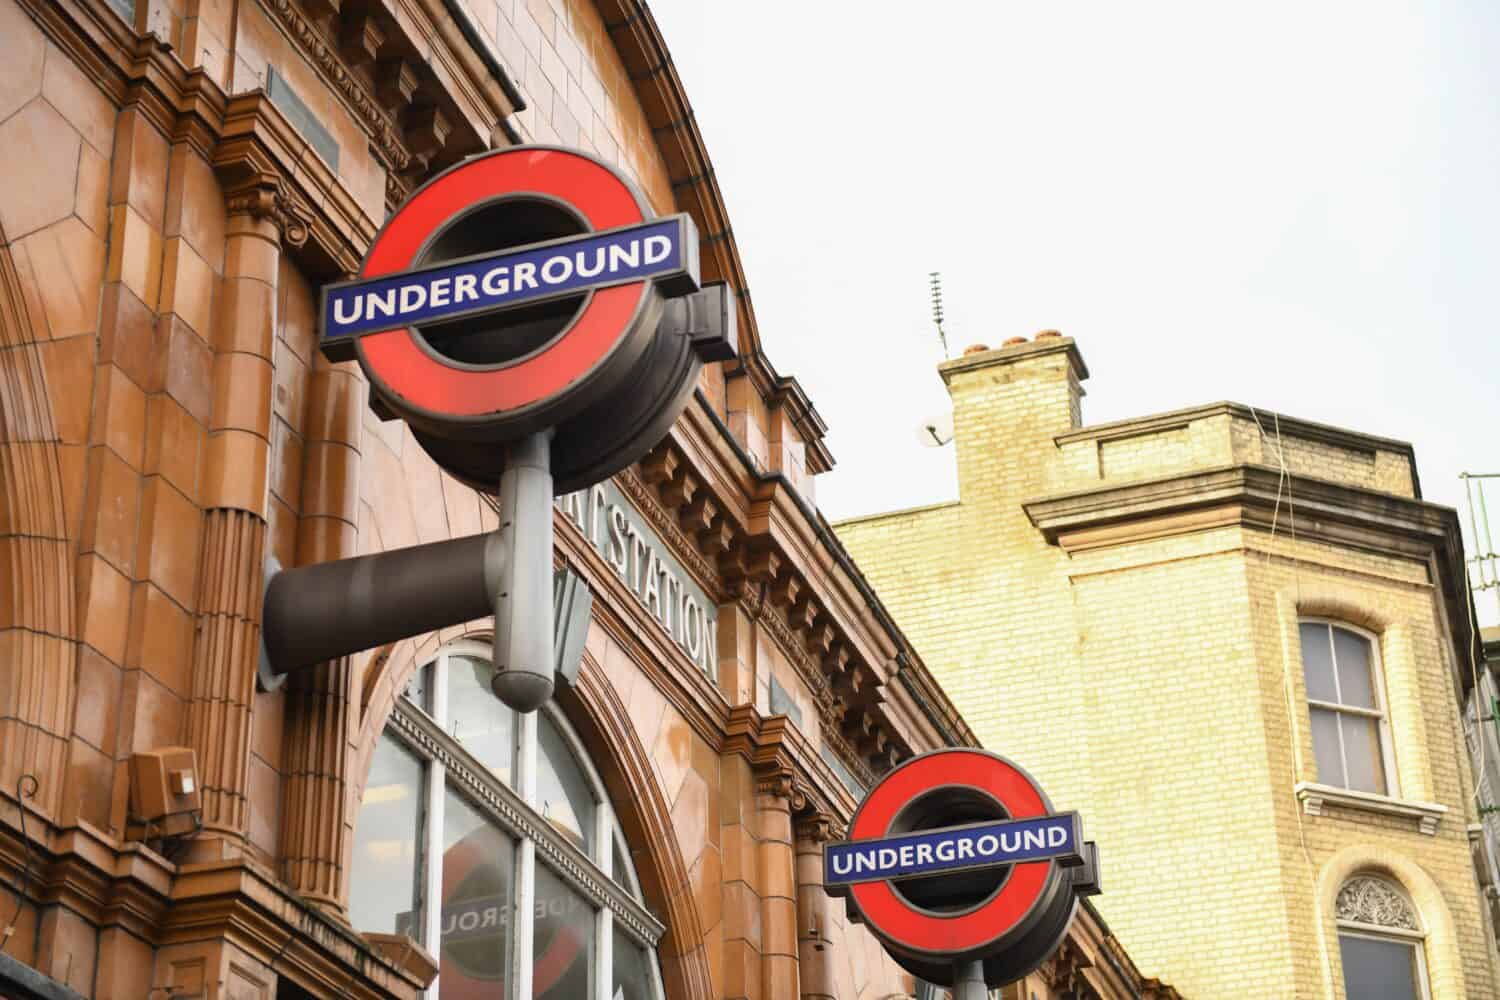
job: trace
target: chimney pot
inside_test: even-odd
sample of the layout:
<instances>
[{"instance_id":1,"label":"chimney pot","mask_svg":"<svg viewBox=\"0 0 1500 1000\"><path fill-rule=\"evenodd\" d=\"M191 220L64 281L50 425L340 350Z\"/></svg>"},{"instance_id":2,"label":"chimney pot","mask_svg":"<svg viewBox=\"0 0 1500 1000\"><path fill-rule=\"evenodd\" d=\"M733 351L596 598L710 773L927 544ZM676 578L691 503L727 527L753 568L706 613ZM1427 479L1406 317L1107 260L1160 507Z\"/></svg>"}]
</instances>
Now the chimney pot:
<instances>
[{"instance_id":1,"label":"chimney pot","mask_svg":"<svg viewBox=\"0 0 1500 1000\"><path fill-rule=\"evenodd\" d=\"M968 356L989 351L988 345L980 343L971 345L964 350L963 356Z\"/></svg>"},{"instance_id":2,"label":"chimney pot","mask_svg":"<svg viewBox=\"0 0 1500 1000\"><path fill-rule=\"evenodd\" d=\"M1036 340L1061 338L1062 334L1058 331L1049 329L1038 332L1035 336Z\"/></svg>"},{"instance_id":3,"label":"chimney pot","mask_svg":"<svg viewBox=\"0 0 1500 1000\"><path fill-rule=\"evenodd\" d=\"M1023 344L1028 342L1026 337L1022 336L1009 337L1004 341L1002 346L1008 347Z\"/></svg>"}]
</instances>

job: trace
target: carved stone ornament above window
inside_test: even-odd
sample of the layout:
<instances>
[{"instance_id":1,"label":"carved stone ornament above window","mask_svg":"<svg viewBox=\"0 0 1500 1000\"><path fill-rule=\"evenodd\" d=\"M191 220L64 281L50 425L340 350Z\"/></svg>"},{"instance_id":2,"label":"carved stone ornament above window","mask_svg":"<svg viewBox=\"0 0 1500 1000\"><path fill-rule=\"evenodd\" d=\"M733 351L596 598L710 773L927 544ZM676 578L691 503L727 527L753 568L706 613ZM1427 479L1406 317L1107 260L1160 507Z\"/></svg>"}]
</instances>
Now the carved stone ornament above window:
<instances>
[{"instance_id":1,"label":"carved stone ornament above window","mask_svg":"<svg viewBox=\"0 0 1500 1000\"><path fill-rule=\"evenodd\" d=\"M1340 890L1336 899L1336 918L1341 921L1420 932L1421 926L1413 907L1403 894L1386 880L1375 876L1362 875L1351 878Z\"/></svg>"}]
</instances>

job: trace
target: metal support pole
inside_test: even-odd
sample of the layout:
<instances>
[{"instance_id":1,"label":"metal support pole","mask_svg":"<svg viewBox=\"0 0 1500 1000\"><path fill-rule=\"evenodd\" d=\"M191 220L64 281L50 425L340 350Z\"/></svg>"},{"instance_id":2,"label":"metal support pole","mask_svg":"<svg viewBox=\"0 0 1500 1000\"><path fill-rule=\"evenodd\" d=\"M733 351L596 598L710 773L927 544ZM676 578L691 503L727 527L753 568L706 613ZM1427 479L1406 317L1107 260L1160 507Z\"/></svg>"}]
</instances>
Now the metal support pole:
<instances>
[{"instance_id":1,"label":"metal support pole","mask_svg":"<svg viewBox=\"0 0 1500 1000\"><path fill-rule=\"evenodd\" d=\"M983 961L955 962L954 984L952 991L953 1000L988 1000L989 993L984 976Z\"/></svg>"},{"instance_id":2,"label":"metal support pole","mask_svg":"<svg viewBox=\"0 0 1500 1000\"><path fill-rule=\"evenodd\" d=\"M500 485L500 530L504 560L498 592L494 596L495 631L493 692L505 703L520 712L531 712L552 697L554 667L553 604L553 480L550 463L552 431L548 428L509 447Z\"/></svg>"}]
</instances>

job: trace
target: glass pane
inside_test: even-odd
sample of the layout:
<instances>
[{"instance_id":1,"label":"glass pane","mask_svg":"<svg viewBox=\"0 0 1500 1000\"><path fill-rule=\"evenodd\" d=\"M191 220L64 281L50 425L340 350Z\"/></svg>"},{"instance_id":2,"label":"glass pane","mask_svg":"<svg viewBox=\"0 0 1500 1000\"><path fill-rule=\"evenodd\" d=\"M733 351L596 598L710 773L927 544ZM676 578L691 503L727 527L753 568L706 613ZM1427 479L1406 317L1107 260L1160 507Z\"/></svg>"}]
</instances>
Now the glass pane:
<instances>
[{"instance_id":1,"label":"glass pane","mask_svg":"<svg viewBox=\"0 0 1500 1000\"><path fill-rule=\"evenodd\" d=\"M538 864L536 868L535 885L533 960L533 997L539 1000L572 1000L590 997L594 944L595 910L544 865Z\"/></svg>"},{"instance_id":2,"label":"glass pane","mask_svg":"<svg viewBox=\"0 0 1500 1000\"><path fill-rule=\"evenodd\" d=\"M1348 1000L1420 1000L1422 994L1418 979L1418 968L1415 943L1345 934L1340 934L1339 941L1344 973L1345 990Z\"/></svg>"},{"instance_id":3,"label":"glass pane","mask_svg":"<svg viewBox=\"0 0 1500 1000\"><path fill-rule=\"evenodd\" d=\"M1310 712L1313 742L1319 782L1340 787L1346 786L1338 735L1338 718L1335 712L1314 708Z\"/></svg>"},{"instance_id":4,"label":"glass pane","mask_svg":"<svg viewBox=\"0 0 1500 1000\"><path fill-rule=\"evenodd\" d=\"M611 992L612 1000L652 1000L654 993L649 969L647 953L616 927L613 932L612 943L613 976Z\"/></svg>"},{"instance_id":5,"label":"glass pane","mask_svg":"<svg viewBox=\"0 0 1500 1000\"><path fill-rule=\"evenodd\" d=\"M629 856L622 848L623 836L617 829L614 839L613 848L612 871L614 880L639 899L640 895L638 880L635 875L634 867Z\"/></svg>"},{"instance_id":6,"label":"glass pane","mask_svg":"<svg viewBox=\"0 0 1500 1000\"><path fill-rule=\"evenodd\" d=\"M1365 637L1343 629L1333 629L1333 640L1341 703L1371 709L1376 707L1372 685L1370 643Z\"/></svg>"},{"instance_id":7,"label":"glass pane","mask_svg":"<svg viewBox=\"0 0 1500 1000\"><path fill-rule=\"evenodd\" d=\"M1386 793L1384 769L1379 740L1377 720L1366 717L1339 713L1343 738L1346 764L1348 769L1348 788L1380 794Z\"/></svg>"},{"instance_id":8,"label":"glass pane","mask_svg":"<svg viewBox=\"0 0 1500 1000\"><path fill-rule=\"evenodd\" d=\"M1310 699L1331 702L1338 702L1338 694L1335 686L1328 625L1320 623L1303 623L1298 626L1307 693Z\"/></svg>"},{"instance_id":9,"label":"glass pane","mask_svg":"<svg viewBox=\"0 0 1500 1000\"><path fill-rule=\"evenodd\" d=\"M455 655L448 658L447 729L471 753L505 783L514 787L513 776L517 730L514 712L495 697L490 686L493 668L487 661L474 657Z\"/></svg>"},{"instance_id":10,"label":"glass pane","mask_svg":"<svg viewBox=\"0 0 1500 1000\"><path fill-rule=\"evenodd\" d=\"M537 810L557 828L592 858L596 812L597 808L588 779L568 748L565 739L555 724L544 714L538 713Z\"/></svg>"},{"instance_id":11,"label":"glass pane","mask_svg":"<svg viewBox=\"0 0 1500 1000\"><path fill-rule=\"evenodd\" d=\"M510 916L514 903L514 842L450 789L446 795L443 834L441 943L439 997L451 1000L470 1000L481 997L504 997L510 962Z\"/></svg>"},{"instance_id":12,"label":"glass pane","mask_svg":"<svg viewBox=\"0 0 1500 1000\"><path fill-rule=\"evenodd\" d=\"M355 929L387 933L405 933L422 940L419 898L417 851L422 812L424 767L420 759L404 749L390 736L384 735L375 750L355 830L350 895L350 918Z\"/></svg>"},{"instance_id":13,"label":"glass pane","mask_svg":"<svg viewBox=\"0 0 1500 1000\"><path fill-rule=\"evenodd\" d=\"M429 700L430 685L429 680L432 667L428 664L420 667L413 673L402 696L426 713L431 711Z\"/></svg>"}]
</instances>

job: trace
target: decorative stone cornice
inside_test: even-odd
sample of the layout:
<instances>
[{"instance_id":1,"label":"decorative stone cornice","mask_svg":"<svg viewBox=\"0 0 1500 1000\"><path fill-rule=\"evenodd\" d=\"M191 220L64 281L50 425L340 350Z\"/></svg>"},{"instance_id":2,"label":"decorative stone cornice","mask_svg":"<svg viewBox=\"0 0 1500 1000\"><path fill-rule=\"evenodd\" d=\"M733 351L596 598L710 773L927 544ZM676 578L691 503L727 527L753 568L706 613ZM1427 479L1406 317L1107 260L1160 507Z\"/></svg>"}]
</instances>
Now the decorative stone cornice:
<instances>
[{"instance_id":1,"label":"decorative stone cornice","mask_svg":"<svg viewBox=\"0 0 1500 1000\"><path fill-rule=\"evenodd\" d=\"M1330 805L1414 821L1418 832L1428 836L1434 836L1441 820L1448 811L1447 807L1437 803L1410 801L1309 782L1299 782L1294 787L1295 794L1307 815L1322 816Z\"/></svg>"},{"instance_id":2,"label":"decorative stone cornice","mask_svg":"<svg viewBox=\"0 0 1500 1000\"><path fill-rule=\"evenodd\" d=\"M306 906L264 869L238 860L179 867L140 843L123 843L83 822L61 828L34 814L27 819L30 845L22 846L10 796L0 790L0 877L13 884L25 850L29 850L33 901L61 905L96 927L117 927L142 941L163 942L225 938L253 954L278 955L281 969L294 968L320 986L319 995L340 995L353 1000L410 1000L426 985L386 960L341 923Z\"/></svg>"},{"instance_id":3,"label":"decorative stone cornice","mask_svg":"<svg viewBox=\"0 0 1500 1000\"><path fill-rule=\"evenodd\" d=\"M797 673L817 707L819 728L830 748L863 783L912 752L884 718L877 672L861 660L838 619L827 608L776 533L764 531L750 536L741 525L727 522L724 507L716 502L687 452L669 438L633 467L617 475L616 481L682 561L711 582L708 591L733 604L751 621L761 627ZM863 742L851 743L839 733L839 723L851 713L863 719ZM702 530L705 516L722 526L722 534ZM709 567L704 548L714 548L716 566ZM712 544L722 537L729 539L722 549ZM683 524L695 531L691 537Z\"/></svg>"},{"instance_id":4,"label":"decorative stone cornice","mask_svg":"<svg viewBox=\"0 0 1500 1000\"><path fill-rule=\"evenodd\" d=\"M286 245L299 252L299 262L314 275L339 276L356 270L375 233L376 225L354 201L335 174L318 157L305 155L307 143L263 93L253 92L233 97L226 106L222 127L210 159L222 183L229 213L242 212L275 222Z\"/></svg>"},{"instance_id":5,"label":"decorative stone cornice","mask_svg":"<svg viewBox=\"0 0 1500 1000\"><path fill-rule=\"evenodd\" d=\"M794 776L788 771L772 771L767 773L757 775L756 784L757 795L787 800L790 811L795 813L806 809L808 800L806 793L801 789Z\"/></svg>"},{"instance_id":6,"label":"decorative stone cornice","mask_svg":"<svg viewBox=\"0 0 1500 1000\"><path fill-rule=\"evenodd\" d=\"M652 683L705 741L714 745L721 739L723 722L730 709L715 680L696 664L643 609L626 581L608 565L599 550L584 537L570 517L559 511L555 517L555 538L564 562L580 573L594 594L594 620L651 679Z\"/></svg>"},{"instance_id":7,"label":"decorative stone cornice","mask_svg":"<svg viewBox=\"0 0 1500 1000\"><path fill-rule=\"evenodd\" d=\"M797 841L818 845L839 839L844 836L844 825L831 815L814 810L808 810L794 820L794 833Z\"/></svg>"},{"instance_id":8,"label":"decorative stone cornice","mask_svg":"<svg viewBox=\"0 0 1500 1000\"><path fill-rule=\"evenodd\" d=\"M1467 573L1456 511L1412 498L1294 474L1266 465L1235 464L1120 485L1111 485L1028 501L1022 508L1047 541L1071 553L1222 527L1245 526L1268 532L1275 527L1290 534L1291 518L1295 518L1297 538L1424 563L1436 561L1437 580L1458 657L1470 656L1472 634L1468 615ZM1472 673L1467 668L1454 670L1461 697L1472 685Z\"/></svg>"},{"instance_id":9,"label":"decorative stone cornice","mask_svg":"<svg viewBox=\"0 0 1500 1000\"><path fill-rule=\"evenodd\" d=\"M851 815L857 801L808 740L783 716L762 716L752 705L745 704L731 708L720 750L720 754L737 754L749 761L756 775L757 791L761 794L787 798L794 815L808 810L841 819Z\"/></svg>"},{"instance_id":10,"label":"decorative stone cornice","mask_svg":"<svg viewBox=\"0 0 1500 1000\"><path fill-rule=\"evenodd\" d=\"M667 545L675 556L695 577L699 585L716 598L722 599L724 591L718 573L692 540L686 537L678 518L665 507L658 494L648 487L633 467L623 470L615 476L615 481L623 492L650 523L657 534Z\"/></svg>"},{"instance_id":11,"label":"decorative stone cornice","mask_svg":"<svg viewBox=\"0 0 1500 1000\"><path fill-rule=\"evenodd\" d=\"M289 0L260 0L308 58L310 62L365 129L386 166L397 172L405 171L413 158L403 142L395 122L372 93L345 63L340 55L319 30L305 15L299 5Z\"/></svg>"},{"instance_id":12,"label":"decorative stone cornice","mask_svg":"<svg viewBox=\"0 0 1500 1000\"><path fill-rule=\"evenodd\" d=\"M254 218L270 221L276 226L283 240L293 248L300 248L305 245L309 233L311 212L303 205L280 182L269 186L257 187L227 197L225 202L227 215L248 214Z\"/></svg>"},{"instance_id":13,"label":"decorative stone cornice","mask_svg":"<svg viewBox=\"0 0 1500 1000\"><path fill-rule=\"evenodd\" d=\"M1041 967L1040 971L1042 979L1052 990L1060 992L1072 990L1079 981L1084 970L1092 967L1093 963L1074 940L1070 937L1065 937L1052 956Z\"/></svg>"}]
</instances>

